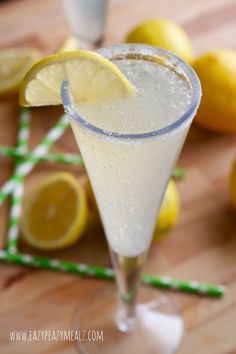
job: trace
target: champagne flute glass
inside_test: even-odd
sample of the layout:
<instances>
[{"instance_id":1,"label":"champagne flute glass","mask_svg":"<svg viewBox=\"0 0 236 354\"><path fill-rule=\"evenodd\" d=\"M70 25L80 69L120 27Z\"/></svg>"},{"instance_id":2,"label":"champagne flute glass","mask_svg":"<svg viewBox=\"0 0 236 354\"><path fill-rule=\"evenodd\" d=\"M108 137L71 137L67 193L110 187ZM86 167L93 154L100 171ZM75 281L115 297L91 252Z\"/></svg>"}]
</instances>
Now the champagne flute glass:
<instances>
[{"instance_id":1,"label":"champagne flute glass","mask_svg":"<svg viewBox=\"0 0 236 354\"><path fill-rule=\"evenodd\" d=\"M140 353L170 354L176 352L183 334L183 322L175 305L165 296L156 290L145 288L139 291L140 275L147 255L159 209L166 187L199 104L201 96L200 84L197 76L191 67L172 53L157 47L135 44L125 44L101 49L97 52L112 61L125 75L136 88L133 96L99 104L77 104L74 100L67 78L62 83L61 92L64 108L70 117L71 126L83 157L97 202L109 247L116 276L118 291L116 297L111 291L97 295L86 301L76 314L74 324L75 330L104 330L104 340L98 342L88 341L76 343L81 353L97 354Z\"/></svg>"}]
</instances>

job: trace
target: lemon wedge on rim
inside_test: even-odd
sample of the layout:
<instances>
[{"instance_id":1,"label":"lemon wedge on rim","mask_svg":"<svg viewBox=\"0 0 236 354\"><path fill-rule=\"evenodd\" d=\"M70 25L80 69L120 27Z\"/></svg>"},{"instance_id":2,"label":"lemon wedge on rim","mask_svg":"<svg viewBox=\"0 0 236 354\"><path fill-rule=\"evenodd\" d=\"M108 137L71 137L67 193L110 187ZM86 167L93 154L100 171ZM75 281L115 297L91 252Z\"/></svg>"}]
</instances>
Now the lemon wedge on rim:
<instances>
[{"instance_id":1,"label":"lemon wedge on rim","mask_svg":"<svg viewBox=\"0 0 236 354\"><path fill-rule=\"evenodd\" d=\"M27 74L22 82L20 94L20 104L24 106L33 106L58 105L62 103L60 93L63 80L68 80L74 98L76 102L81 102L92 103L110 100L129 95L133 92L133 88L131 84L114 64L110 61L97 53L83 50L72 51L59 53L47 57L35 64Z\"/></svg>"}]
</instances>

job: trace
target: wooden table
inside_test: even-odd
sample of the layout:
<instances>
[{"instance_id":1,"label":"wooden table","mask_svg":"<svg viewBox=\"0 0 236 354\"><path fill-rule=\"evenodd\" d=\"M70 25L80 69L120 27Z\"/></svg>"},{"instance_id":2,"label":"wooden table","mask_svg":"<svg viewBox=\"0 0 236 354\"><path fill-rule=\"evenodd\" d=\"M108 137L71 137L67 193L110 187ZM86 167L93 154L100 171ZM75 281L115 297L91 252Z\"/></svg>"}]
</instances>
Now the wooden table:
<instances>
[{"instance_id":1,"label":"wooden table","mask_svg":"<svg viewBox=\"0 0 236 354\"><path fill-rule=\"evenodd\" d=\"M182 205L181 217L178 224L167 238L152 247L146 268L147 272L207 282L224 283L227 287L227 294L223 299L219 300L181 294L170 294L178 303L182 310L187 331L178 354L236 354L236 229L235 214L230 203L228 179L231 164L236 154L236 137L212 134L193 127L182 152L179 164L187 168L187 178L178 184ZM71 319L78 304L92 293L111 287L111 283L105 281L20 267L12 265L0 264L0 354L50 353L69 354L76 353L74 345L68 342L46 342L10 343L9 338L9 329L70 329ZM235 48L236 24L236 1L228 0L184 0L180 1L152 0L113 0L110 7L105 44L121 42L129 29L139 21L149 17L159 16L168 17L183 25L191 36L197 53L218 47ZM20 45L34 45L46 53L55 51L69 30L63 10L62 3L58 0L17 0L0 4L0 47ZM110 265L107 247L100 229L92 224L91 229L76 246L55 256L69 259L105 265ZM4 145L14 145L18 110L16 99L0 99L0 143ZM61 109L44 108L35 110L30 144L32 148L53 124L61 113ZM25 198L36 182L44 175L56 170L65 169L61 166L43 163L39 165L27 179ZM70 130L55 146L52 150L73 152L77 149ZM4 182L12 170L12 164L7 158L0 158L0 184ZM1 210L0 234L2 247L6 231L8 205L6 202ZM67 168L78 176L83 173L77 168Z\"/></svg>"}]
</instances>

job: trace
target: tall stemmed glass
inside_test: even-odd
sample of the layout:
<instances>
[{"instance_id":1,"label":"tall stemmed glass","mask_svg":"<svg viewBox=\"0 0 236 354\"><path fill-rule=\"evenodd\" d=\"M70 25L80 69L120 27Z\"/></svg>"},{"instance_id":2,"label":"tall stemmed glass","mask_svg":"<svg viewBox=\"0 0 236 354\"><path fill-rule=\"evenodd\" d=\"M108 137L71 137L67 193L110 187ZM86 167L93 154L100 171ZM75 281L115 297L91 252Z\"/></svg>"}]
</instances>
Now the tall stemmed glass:
<instances>
[{"instance_id":1,"label":"tall stemmed glass","mask_svg":"<svg viewBox=\"0 0 236 354\"><path fill-rule=\"evenodd\" d=\"M127 44L101 49L97 52L113 61L136 87L139 98L133 103L127 98L125 102L112 103L101 110L99 106L88 106L85 111L82 106L75 103L66 77L61 88L62 99L65 110L69 113L72 128L84 160L94 191L110 250L112 261L116 274L118 292L116 299L109 291L88 300L80 309L75 318L74 325L76 330L104 330L104 341L78 341L78 347L81 353L108 354L142 353L169 354L175 352L179 345L183 331L182 319L173 303L155 290L145 288L138 292L140 276L150 244L155 223L165 189L200 101L201 91L199 80L191 67L173 54L159 48L143 45L131 45ZM119 116L117 107L122 107Z\"/></svg>"}]
</instances>

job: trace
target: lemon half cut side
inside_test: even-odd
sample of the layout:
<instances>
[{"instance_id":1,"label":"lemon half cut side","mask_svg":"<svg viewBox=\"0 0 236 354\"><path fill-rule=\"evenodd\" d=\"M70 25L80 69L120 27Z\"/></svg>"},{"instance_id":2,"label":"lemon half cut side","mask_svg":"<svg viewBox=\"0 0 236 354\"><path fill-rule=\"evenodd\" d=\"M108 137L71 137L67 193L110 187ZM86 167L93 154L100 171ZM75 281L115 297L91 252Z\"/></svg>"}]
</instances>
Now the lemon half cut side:
<instances>
[{"instance_id":1,"label":"lemon half cut side","mask_svg":"<svg viewBox=\"0 0 236 354\"><path fill-rule=\"evenodd\" d=\"M67 172L58 172L44 178L36 187L32 192L25 206L21 222L21 227L22 237L26 243L35 248L43 250L53 250L67 247L75 243L82 235L88 223L88 210L86 196L85 192L76 177Z\"/></svg>"}]
</instances>

